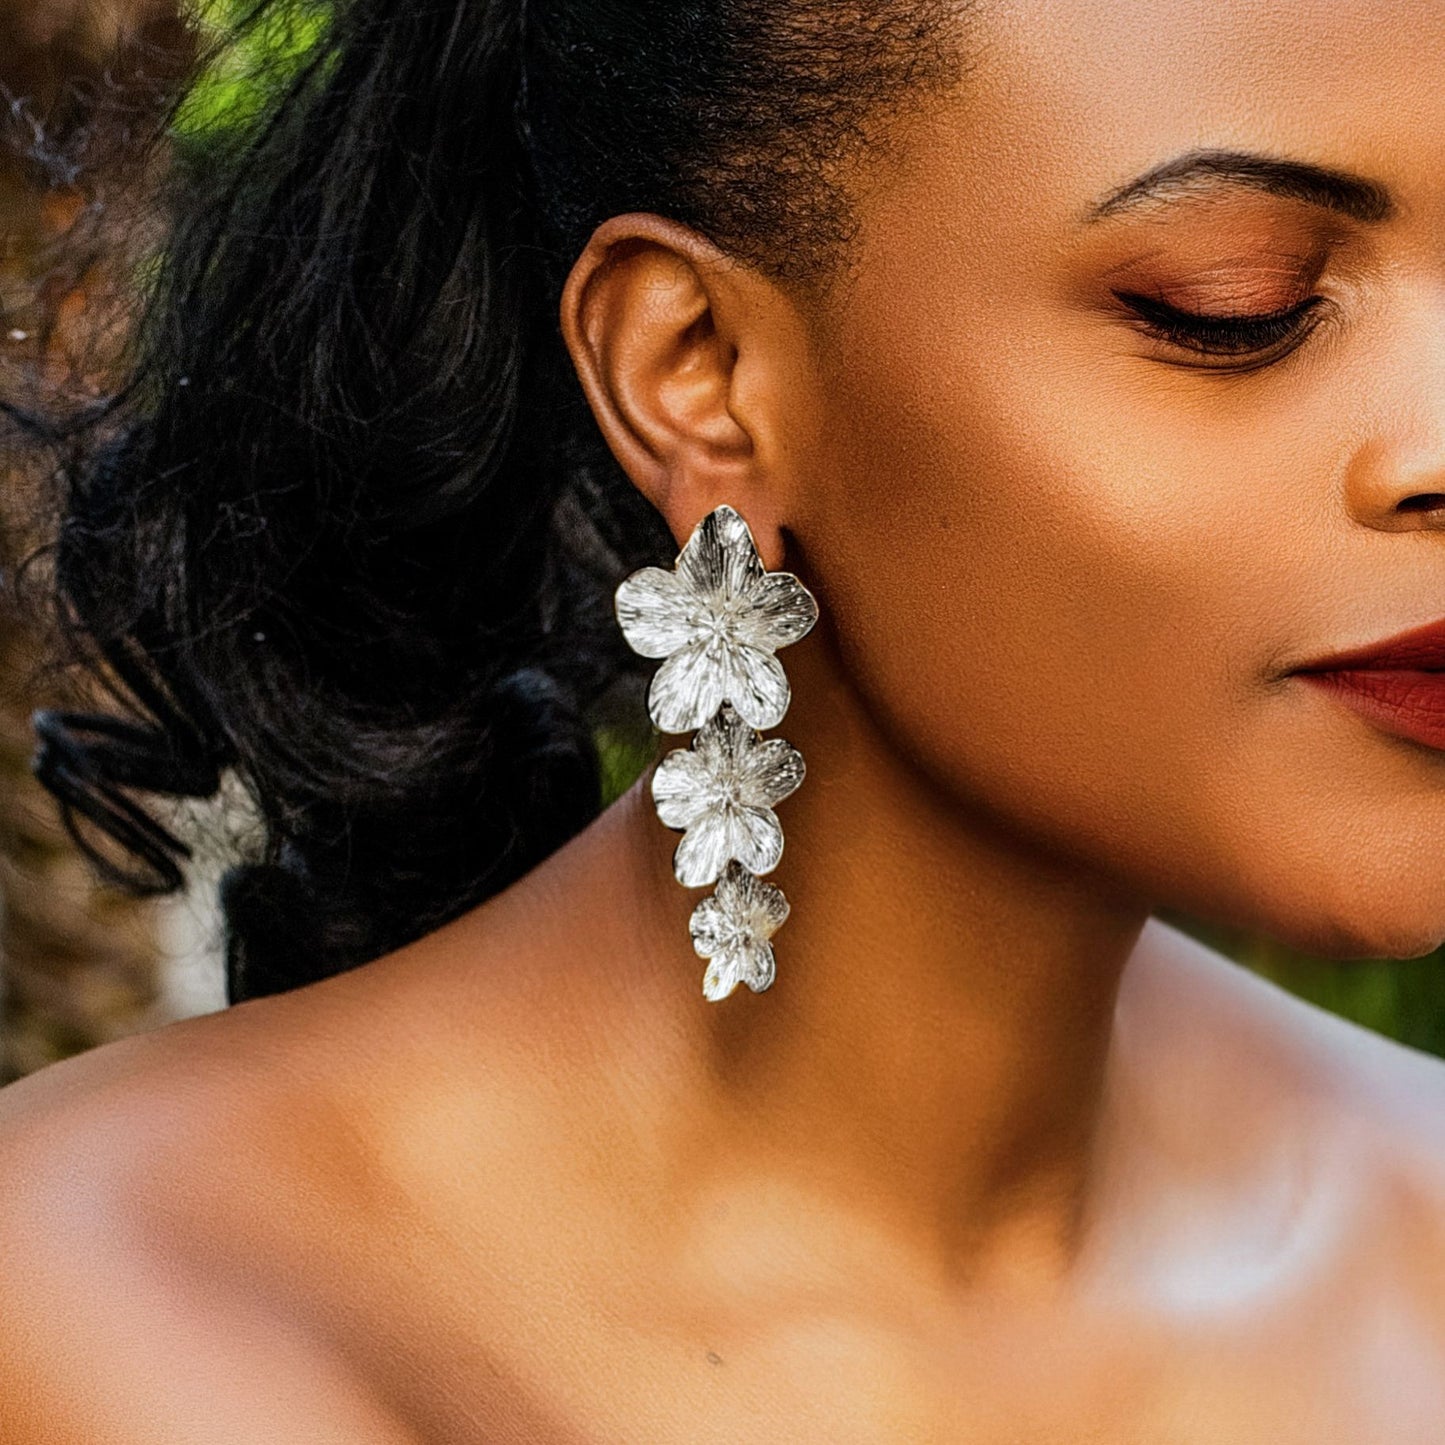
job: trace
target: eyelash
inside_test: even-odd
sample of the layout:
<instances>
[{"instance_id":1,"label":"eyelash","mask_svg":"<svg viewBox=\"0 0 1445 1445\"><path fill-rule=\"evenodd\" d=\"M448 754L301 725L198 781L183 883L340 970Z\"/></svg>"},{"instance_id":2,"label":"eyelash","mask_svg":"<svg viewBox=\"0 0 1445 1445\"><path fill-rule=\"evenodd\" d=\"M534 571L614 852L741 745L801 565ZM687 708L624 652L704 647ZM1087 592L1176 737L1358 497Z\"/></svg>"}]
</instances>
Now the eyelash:
<instances>
[{"instance_id":1,"label":"eyelash","mask_svg":"<svg viewBox=\"0 0 1445 1445\"><path fill-rule=\"evenodd\" d=\"M1116 297L1132 310L1143 324L1140 329L1159 340L1205 355L1231 357L1254 356L1293 349L1285 343L1302 341L1319 321L1311 318L1325 298L1317 295L1283 311L1252 315L1215 316L1185 311L1158 300L1133 293L1115 292Z\"/></svg>"}]
</instances>

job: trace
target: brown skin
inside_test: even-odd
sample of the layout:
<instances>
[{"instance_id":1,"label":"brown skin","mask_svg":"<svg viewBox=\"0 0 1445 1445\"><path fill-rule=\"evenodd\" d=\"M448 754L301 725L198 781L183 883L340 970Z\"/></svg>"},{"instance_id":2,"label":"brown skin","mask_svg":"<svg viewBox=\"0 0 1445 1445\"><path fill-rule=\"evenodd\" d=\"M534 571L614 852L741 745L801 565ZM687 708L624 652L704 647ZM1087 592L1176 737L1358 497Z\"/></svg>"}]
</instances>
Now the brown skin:
<instances>
[{"instance_id":1,"label":"brown skin","mask_svg":"<svg viewBox=\"0 0 1445 1445\"><path fill-rule=\"evenodd\" d=\"M13 1443L679 1441L1274 1442L1438 1442L1445 1401L1445 1066L1313 1011L1148 917L1164 903L1243 923L1325 954L1417 956L1445 940L1445 760L1383 733L1286 675L1291 667L1441 614L1445 475L1445 11L1426 3L996 0L976 21L978 63L962 93L910 122L895 169L857 174L861 227L851 280L810 307L659 216L612 217L575 263L560 316L581 382L615 454L682 540L722 500L749 519L768 566L795 569L820 597L821 625L784 656L795 698L780 731L804 752L809 778L780 808L788 849L774 877L792 900L772 991L704 1004L671 847L642 785L510 891L399 953L322 984L110 1046L27 1079L0 1096L0 1290L0 1435ZM1089 206L1153 165L1200 147L1259 152L1363 174L1391 190L1394 214L1371 222L1221 180L1084 223ZM1278 312L1320 294L1324 319L1289 355L1207 358L1143 333L1115 287L1209 313Z\"/></svg>"}]
</instances>

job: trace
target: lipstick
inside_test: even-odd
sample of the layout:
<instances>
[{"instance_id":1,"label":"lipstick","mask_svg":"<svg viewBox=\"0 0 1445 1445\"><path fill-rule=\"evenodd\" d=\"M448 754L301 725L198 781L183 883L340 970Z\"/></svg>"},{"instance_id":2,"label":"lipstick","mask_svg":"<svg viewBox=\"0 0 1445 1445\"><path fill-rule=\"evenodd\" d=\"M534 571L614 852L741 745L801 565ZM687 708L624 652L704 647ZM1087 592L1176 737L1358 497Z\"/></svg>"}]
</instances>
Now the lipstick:
<instances>
[{"instance_id":1,"label":"lipstick","mask_svg":"<svg viewBox=\"0 0 1445 1445\"><path fill-rule=\"evenodd\" d=\"M1324 658L1295 672L1384 731L1438 750L1445 750L1445 618L1370 645Z\"/></svg>"}]
</instances>

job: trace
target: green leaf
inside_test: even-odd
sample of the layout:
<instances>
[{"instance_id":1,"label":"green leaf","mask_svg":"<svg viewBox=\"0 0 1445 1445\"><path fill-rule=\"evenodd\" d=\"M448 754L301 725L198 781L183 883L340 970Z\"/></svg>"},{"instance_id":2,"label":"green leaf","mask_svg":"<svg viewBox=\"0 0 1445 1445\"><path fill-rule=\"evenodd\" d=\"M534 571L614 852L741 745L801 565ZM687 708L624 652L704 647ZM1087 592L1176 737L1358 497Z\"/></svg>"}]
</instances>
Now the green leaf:
<instances>
[{"instance_id":1,"label":"green leaf","mask_svg":"<svg viewBox=\"0 0 1445 1445\"><path fill-rule=\"evenodd\" d=\"M271 97L299 74L328 33L332 11L326 0L276 0L259 7L255 0L187 0L184 11L187 23L201 32L201 43L210 58L200 69L173 121L174 133L183 140L196 140L247 127L263 113Z\"/></svg>"}]
</instances>

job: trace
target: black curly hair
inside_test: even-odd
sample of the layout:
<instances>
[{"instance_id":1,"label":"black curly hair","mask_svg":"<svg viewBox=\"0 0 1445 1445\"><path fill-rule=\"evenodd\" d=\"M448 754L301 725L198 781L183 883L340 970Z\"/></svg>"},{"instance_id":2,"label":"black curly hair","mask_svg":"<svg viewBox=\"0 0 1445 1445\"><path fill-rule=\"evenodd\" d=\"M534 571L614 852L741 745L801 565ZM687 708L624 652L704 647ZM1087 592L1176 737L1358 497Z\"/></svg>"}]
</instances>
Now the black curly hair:
<instances>
[{"instance_id":1,"label":"black curly hair","mask_svg":"<svg viewBox=\"0 0 1445 1445\"><path fill-rule=\"evenodd\" d=\"M182 93L155 139L168 147L164 242L147 277L125 381L68 432L85 438L56 470L46 578L67 651L105 685L108 711L37 712L36 772L61 802L67 825L107 879L142 893L180 888L190 847L134 795L208 798L232 775L256 806L263 843L221 879L230 1001L279 992L360 964L410 941L502 889L583 827L603 805L597 732L620 688L650 740L636 668L611 619L610 594L624 572L676 550L659 516L634 490L603 444L561 340L556 307L568 267L601 219L631 209L669 214L788 288L819 292L841 273L851 236L846 163L883 136L872 122L956 81L962 0L287 0L269 0L237 21L230 46L287 2L325 20L312 45L243 128L203 143L175 143ZM33 430L66 431L10 406Z\"/></svg>"}]
</instances>

